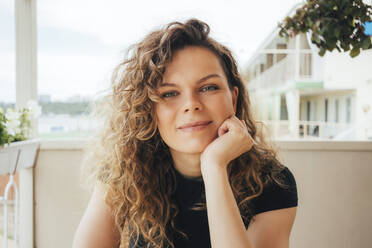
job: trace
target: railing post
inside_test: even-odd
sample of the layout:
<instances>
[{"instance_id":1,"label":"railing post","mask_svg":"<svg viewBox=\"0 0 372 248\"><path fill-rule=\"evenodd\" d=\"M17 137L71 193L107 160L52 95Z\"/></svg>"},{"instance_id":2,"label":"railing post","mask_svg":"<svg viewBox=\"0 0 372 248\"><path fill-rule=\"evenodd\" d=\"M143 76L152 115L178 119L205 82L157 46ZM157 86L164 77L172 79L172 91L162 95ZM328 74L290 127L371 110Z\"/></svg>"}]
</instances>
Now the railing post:
<instances>
[{"instance_id":1,"label":"railing post","mask_svg":"<svg viewBox=\"0 0 372 248\"><path fill-rule=\"evenodd\" d=\"M298 89L294 90L295 98L295 104L294 108L295 108L294 112L295 114L294 118L295 126L294 125L295 138L298 139L299 137L299 131L300 113L300 97Z\"/></svg>"},{"instance_id":2,"label":"railing post","mask_svg":"<svg viewBox=\"0 0 372 248\"><path fill-rule=\"evenodd\" d=\"M15 23L16 57L16 107L21 108L26 106L27 101L32 100L37 101L37 57L36 59L37 50L36 14L36 0L15 0ZM19 247L26 248L34 248L34 211L33 168L19 170L19 180L20 186L19 197L20 201L19 206L19 241L20 239ZM36 120L32 120L32 125L31 136L36 138L38 129Z\"/></svg>"},{"instance_id":3,"label":"railing post","mask_svg":"<svg viewBox=\"0 0 372 248\"><path fill-rule=\"evenodd\" d=\"M295 79L296 81L299 80L300 76L300 35L296 35L295 39Z\"/></svg>"}]
</instances>

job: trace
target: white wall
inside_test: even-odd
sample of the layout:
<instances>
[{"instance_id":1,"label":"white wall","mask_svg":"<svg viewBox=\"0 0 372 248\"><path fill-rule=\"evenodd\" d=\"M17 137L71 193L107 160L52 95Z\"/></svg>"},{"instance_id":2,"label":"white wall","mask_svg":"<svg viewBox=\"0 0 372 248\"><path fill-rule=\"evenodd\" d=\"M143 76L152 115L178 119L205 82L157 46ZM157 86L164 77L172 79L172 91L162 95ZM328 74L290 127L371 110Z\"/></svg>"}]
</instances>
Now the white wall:
<instances>
[{"instance_id":1,"label":"white wall","mask_svg":"<svg viewBox=\"0 0 372 248\"><path fill-rule=\"evenodd\" d=\"M336 52L328 53L327 51L325 58L326 58L324 75L325 77L325 88L355 88L361 86L365 84L367 80L372 80L372 49L362 51L360 55L354 58L351 58L348 53L340 53Z\"/></svg>"},{"instance_id":2,"label":"white wall","mask_svg":"<svg viewBox=\"0 0 372 248\"><path fill-rule=\"evenodd\" d=\"M371 232L372 228L372 190L370 179L372 172L372 142L287 142L280 142L282 162L291 169L297 181L299 196L299 203L297 215L291 238L291 247L309 248L313 247L322 248L331 248L370 247L372 240Z\"/></svg>"},{"instance_id":3,"label":"white wall","mask_svg":"<svg viewBox=\"0 0 372 248\"><path fill-rule=\"evenodd\" d=\"M325 88L352 88L356 89L355 108L355 118L357 122L358 128L357 136L360 138L365 136L364 132L368 125L367 121L372 119L372 110L367 113L363 112L364 106L368 105L372 109L372 98L371 99L372 91L372 49L362 51L360 55L354 58L351 58L348 53L343 53L333 52L326 55L325 72Z\"/></svg>"},{"instance_id":4,"label":"white wall","mask_svg":"<svg viewBox=\"0 0 372 248\"><path fill-rule=\"evenodd\" d=\"M296 178L299 197L299 203L297 215L291 237L291 248L336 248L369 247L372 242L371 232L372 228L372 190L370 178L372 174L372 142L305 142L281 141L277 144L280 149L280 157L283 164L290 168ZM79 169L82 157L83 142L60 141L62 142L43 142L35 170L35 232L36 248L48 248L71 247L72 239L89 198L88 194L80 188L78 183Z\"/></svg>"}]
</instances>

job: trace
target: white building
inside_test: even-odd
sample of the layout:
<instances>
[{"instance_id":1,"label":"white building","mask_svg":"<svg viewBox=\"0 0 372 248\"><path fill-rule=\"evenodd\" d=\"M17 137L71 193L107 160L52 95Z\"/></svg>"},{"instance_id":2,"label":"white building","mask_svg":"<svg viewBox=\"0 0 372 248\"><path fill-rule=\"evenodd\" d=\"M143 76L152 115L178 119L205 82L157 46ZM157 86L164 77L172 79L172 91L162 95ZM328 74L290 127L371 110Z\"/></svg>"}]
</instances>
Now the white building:
<instances>
[{"instance_id":1,"label":"white building","mask_svg":"<svg viewBox=\"0 0 372 248\"><path fill-rule=\"evenodd\" d=\"M266 122L275 138L302 138L343 139L372 139L372 49L362 51L358 57L351 58L348 53L328 52L322 57L318 55L318 48L311 43L308 35L302 34L288 40L278 36L278 27L264 40L249 61L245 68L244 73L246 80L246 85L250 94L255 118Z\"/></svg>"}]
</instances>

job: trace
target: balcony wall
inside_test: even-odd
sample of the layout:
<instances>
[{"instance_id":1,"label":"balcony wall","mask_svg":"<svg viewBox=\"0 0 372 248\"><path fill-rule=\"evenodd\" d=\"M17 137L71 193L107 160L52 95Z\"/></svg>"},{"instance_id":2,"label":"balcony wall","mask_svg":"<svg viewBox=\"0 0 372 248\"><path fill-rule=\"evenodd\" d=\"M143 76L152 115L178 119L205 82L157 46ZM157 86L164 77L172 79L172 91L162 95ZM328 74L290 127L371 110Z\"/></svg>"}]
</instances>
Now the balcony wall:
<instances>
[{"instance_id":1,"label":"balcony wall","mask_svg":"<svg viewBox=\"0 0 372 248\"><path fill-rule=\"evenodd\" d=\"M370 233L372 229L372 188L370 182L370 178L372 174L372 142L322 142L278 141L279 155L283 164L290 168L296 178L299 196L299 205L295 222L291 236L291 247L311 248L315 247L320 248L324 247L331 248L369 247L372 242L372 237ZM38 161L35 170L35 244L37 248L62 247L71 247L73 236L89 199L89 193L79 187L79 167L82 160L84 142L80 141L50 141L42 143Z\"/></svg>"}]
</instances>

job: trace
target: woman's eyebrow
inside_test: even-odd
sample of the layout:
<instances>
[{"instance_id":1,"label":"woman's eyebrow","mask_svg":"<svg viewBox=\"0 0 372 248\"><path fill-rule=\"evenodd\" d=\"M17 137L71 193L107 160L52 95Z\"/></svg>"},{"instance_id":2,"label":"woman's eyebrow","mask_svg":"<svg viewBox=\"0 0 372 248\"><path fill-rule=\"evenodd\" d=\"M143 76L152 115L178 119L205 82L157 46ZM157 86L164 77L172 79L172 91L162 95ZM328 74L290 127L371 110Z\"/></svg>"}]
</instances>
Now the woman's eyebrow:
<instances>
[{"instance_id":1,"label":"woman's eyebrow","mask_svg":"<svg viewBox=\"0 0 372 248\"><path fill-rule=\"evenodd\" d=\"M203 77L196 82L198 84L199 84L209 79L210 78L216 77L221 78L221 76L217 74L211 74L209 75L208 75L204 77ZM162 82L164 83L161 83L159 87L173 86L177 87L179 85L172 83Z\"/></svg>"}]
</instances>

